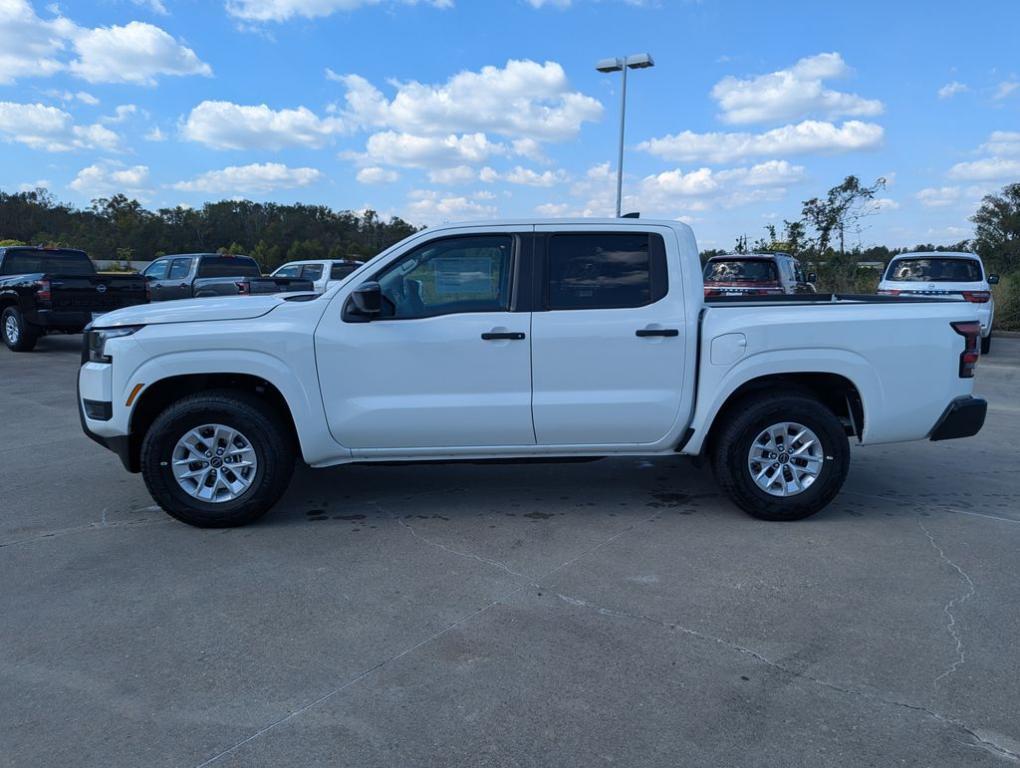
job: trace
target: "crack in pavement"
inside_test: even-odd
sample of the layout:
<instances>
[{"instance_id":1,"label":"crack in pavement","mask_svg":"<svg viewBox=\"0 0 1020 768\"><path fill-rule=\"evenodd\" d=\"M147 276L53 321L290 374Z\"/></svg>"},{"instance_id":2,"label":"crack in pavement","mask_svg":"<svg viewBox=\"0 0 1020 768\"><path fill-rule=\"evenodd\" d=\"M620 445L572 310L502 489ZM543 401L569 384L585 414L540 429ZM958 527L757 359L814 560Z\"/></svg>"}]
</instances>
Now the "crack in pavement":
<instances>
[{"instance_id":1,"label":"crack in pavement","mask_svg":"<svg viewBox=\"0 0 1020 768\"><path fill-rule=\"evenodd\" d=\"M249 736L198 764L195 768L204 768L235 752L242 747L341 693L377 671L429 644L520 593L525 589L533 586L614 542L640 525L659 517L661 513L657 512L621 529L611 536L584 550L549 570L536 580L520 584L478 609L464 616L415 644L372 665L332 690L270 723ZM489 565L496 565L499 561L490 561ZM472 556L454 552L464 557ZM385 514L384 510L376 504L380 511Z\"/></svg>"},{"instance_id":2,"label":"crack in pavement","mask_svg":"<svg viewBox=\"0 0 1020 768\"><path fill-rule=\"evenodd\" d=\"M174 522L169 518L165 516L153 519L126 520L109 522L106 518L106 512L104 508L101 520L82 525L48 531L24 538L0 541L0 548L4 548L79 533L107 529L130 527L152 524ZM150 511L149 507L140 511Z\"/></svg>"},{"instance_id":3,"label":"crack in pavement","mask_svg":"<svg viewBox=\"0 0 1020 768\"><path fill-rule=\"evenodd\" d=\"M902 503L910 503L916 506L923 505L949 513L977 517L1016 524L1020 524L1020 519L1009 518L955 507L949 505L927 500L917 501L907 497L901 498L885 496L843 489L842 494L848 494L887 502Z\"/></svg>"},{"instance_id":4,"label":"crack in pavement","mask_svg":"<svg viewBox=\"0 0 1020 768\"><path fill-rule=\"evenodd\" d=\"M965 647L961 636L957 628L957 623L953 610L954 606L961 606L976 593L976 587L970 576L956 563L948 557L943 549L936 541L932 533L919 518L918 524L925 534L941 560L954 569L967 586L967 591L962 597L958 596L951 599L944 605L943 610L947 618L946 630L954 641L957 658L949 667L934 679L933 684L937 688L940 681L957 671L957 669L965 663Z\"/></svg>"},{"instance_id":5,"label":"crack in pavement","mask_svg":"<svg viewBox=\"0 0 1020 768\"><path fill-rule=\"evenodd\" d=\"M979 731L957 719L937 712L921 705L889 698L864 690L843 686L802 672L770 659L759 652L720 637L686 627L677 623L671 623L647 616L603 607L579 598L557 593L558 598L571 605L593 611L599 615L648 623L704 641L709 642L748 656L759 663L791 676L845 695L857 696L883 704L921 713L938 722L958 728L973 739L972 743L962 742L968 746L981 749L996 756L1020 763L1020 754L996 742L988 735L982 735Z\"/></svg>"}]
</instances>

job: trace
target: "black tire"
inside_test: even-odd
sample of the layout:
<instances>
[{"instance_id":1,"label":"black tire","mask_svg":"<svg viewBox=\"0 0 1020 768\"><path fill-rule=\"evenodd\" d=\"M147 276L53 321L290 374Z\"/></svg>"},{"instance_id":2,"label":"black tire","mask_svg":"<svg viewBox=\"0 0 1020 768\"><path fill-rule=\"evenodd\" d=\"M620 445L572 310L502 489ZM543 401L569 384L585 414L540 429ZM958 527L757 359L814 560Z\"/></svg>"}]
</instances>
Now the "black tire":
<instances>
[{"instance_id":1,"label":"black tire","mask_svg":"<svg viewBox=\"0 0 1020 768\"><path fill-rule=\"evenodd\" d=\"M280 417L261 399L248 393L230 390L214 390L183 398L172 404L157 417L145 435L141 447L141 470L147 487L154 500L171 516L187 524L204 528L236 527L248 524L262 517L280 498L288 486L295 464L295 448L293 438ZM208 502L192 497L178 483L172 472L171 461L175 445L188 431L204 424L222 424L242 432L255 451L258 463L250 488L231 501Z\"/></svg>"},{"instance_id":2,"label":"black tire","mask_svg":"<svg viewBox=\"0 0 1020 768\"><path fill-rule=\"evenodd\" d=\"M981 344L980 351L983 356L989 354L991 345L992 338L992 334L993 333L989 332L988 336L981 338Z\"/></svg>"},{"instance_id":3,"label":"black tire","mask_svg":"<svg viewBox=\"0 0 1020 768\"><path fill-rule=\"evenodd\" d=\"M24 320L23 314L15 307L6 307L0 315L0 333L3 337L5 345L11 350L17 352L27 352L33 350L39 337L39 330Z\"/></svg>"},{"instance_id":4,"label":"black tire","mask_svg":"<svg viewBox=\"0 0 1020 768\"><path fill-rule=\"evenodd\" d=\"M747 398L728 410L725 421L717 427L710 452L713 468L720 486L736 505L753 517L771 521L791 521L803 519L823 509L836 495L846 479L849 468L849 442L843 426L834 413L809 395L762 395ZM772 496L756 484L748 466L748 458L753 442L760 433L771 425L787 421L797 423L809 428L818 436L824 459L820 473L810 486L798 494L786 497Z\"/></svg>"}]
</instances>

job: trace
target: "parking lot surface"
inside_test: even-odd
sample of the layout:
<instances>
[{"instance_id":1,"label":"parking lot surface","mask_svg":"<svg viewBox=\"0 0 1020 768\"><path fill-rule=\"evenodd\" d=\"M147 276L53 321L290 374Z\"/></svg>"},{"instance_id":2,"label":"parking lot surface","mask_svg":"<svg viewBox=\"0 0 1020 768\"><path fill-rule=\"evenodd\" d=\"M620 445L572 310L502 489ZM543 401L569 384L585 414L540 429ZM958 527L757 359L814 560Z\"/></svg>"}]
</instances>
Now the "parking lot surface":
<instances>
[{"instance_id":1,"label":"parking lot surface","mask_svg":"<svg viewBox=\"0 0 1020 768\"><path fill-rule=\"evenodd\" d=\"M11 766L824 766L994 766L1020 763L1020 340L998 339L978 369L977 390L991 401L986 428L972 440L855 448L850 479L834 505L811 519L789 525L754 521L721 497L709 472L680 458L607 460L578 464L383 466L298 471L283 502L260 525L206 532L173 521L152 505L141 480L81 433L74 401L80 336L43 338L35 354L0 353L0 765Z\"/></svg>"}]
</instances>

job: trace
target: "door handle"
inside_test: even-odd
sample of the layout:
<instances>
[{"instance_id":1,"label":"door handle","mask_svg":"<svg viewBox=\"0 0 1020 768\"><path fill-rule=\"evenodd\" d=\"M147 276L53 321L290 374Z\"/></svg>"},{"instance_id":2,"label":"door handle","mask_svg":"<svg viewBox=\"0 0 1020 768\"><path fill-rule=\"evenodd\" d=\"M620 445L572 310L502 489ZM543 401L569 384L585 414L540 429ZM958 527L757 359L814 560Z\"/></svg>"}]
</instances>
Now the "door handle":
<instances>
[{"instance_id":1,"label":"door handle","mask_svg":"<svg viewBox=\"0 0 1020 768\"><path fill-rule=\"evenodd\" d=\"M486 340L522 340L526 338L525 332L483 332L481 335L481 339Z\"/></svg>"},{"instance_id":2,"label":"door handle","mask_svg":"<svg viewBox=\"0 0 1020 768\"><path fill-rule=\"evenodd\" d=\"M636 331L636 336L641 337L677 337L679 333L678 329L655 329L645 328Z\"/></svg>"},{"instance_id":3,"label":"door handle","mask_svg":"<svg viewBox=\"0 0 1020 768\"><path fill-rule=\"evenodd\" d=\"M182 283L177 286L180 288L187 288L187 283Z\"/></svg>"}]
</instances>

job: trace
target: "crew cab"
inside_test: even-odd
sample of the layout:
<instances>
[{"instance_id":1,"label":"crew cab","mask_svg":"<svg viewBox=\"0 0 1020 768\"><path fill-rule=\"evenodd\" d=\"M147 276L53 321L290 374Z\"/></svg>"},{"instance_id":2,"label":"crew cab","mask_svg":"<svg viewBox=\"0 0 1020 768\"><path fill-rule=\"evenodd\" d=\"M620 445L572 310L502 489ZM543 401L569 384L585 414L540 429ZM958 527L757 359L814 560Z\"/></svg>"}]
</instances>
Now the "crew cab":
<instances>
[{"instance_id":1,"label":"crew cab","mask_svg":"<svg viewBox=\"0 0 1020 768\"><path fill-rule=\"evenodd\" d=\"M152 262L142 273L150 285L152 301L221 296L249 295L312 290L312 281L307 279L284 277L264 277L259 266L253 258L241 255L207 253L203 254L178 254L161 257Z\"/></svg>"},{"instance_id":2,"label":"crew cab","mask_svg":"<svg viewBox=\"0 0 1020 768\"><path fill-rule=\"evenodd\" d=\"M747 513L768 520L795 520L819 511L837 494L848 472L851 438L864 445L974 435L983 425L987 403L972 395L979 329L974 304L923 298L808 296L704 299L698 250L690 227L674 221L607 219L451 225L425 229L385 251L323 295L262 296L183 302L121 311L99 319L86 334L79 377L79 409L86 434L118 453L128 471L140 471L154 500L172 516L196 526L233 526L254 521L276 502L287 486L297 455L312 468L359 462L546 459L685 455L709 460L724 491Z\"/></svg>"},{"instance_id":3,"label":"crew cab","mask_svg":"<svg viewBox=\"0 0 1020 768\"><path fill-rule=\"evenodd\" d=\"M13 351L23 352L33 350L40 336L53 332L80 333L89 322L106 312L123 307L146 303L148 299L146 282L137 275L98 274L93 263L84 251L74 249L16 246L0 248L0 332L7 347Z\"/></svg>"},{"instance_id":4,"label":"crew cab","mask_svg":"<svg viewBox=\"0 0 1020 768\"><path fill-rule=\"evenodd\" d=\"M957 297L965 301L975 304L981 328L981 354L988 354L990 350L994 317L994 300L991 287L999 282L999 275L987 275L980 257L976 254L965 252L912 252L898 255L890 261L879 285L878 293L884 295Z\"/></svg>"},{"instance_id":5,"label":"crew cab","mask_svg":"<svg viewBox=\"0 0 1020 768\"><path fill-rule=\"evenodd\" d=\"M330 287L343 280L361 266L364 262L353 260L343 260L327 259L322 260L294 261L283 264L271 273L272 277L300 278L312 281L313 286L312 290L317 293L323 293Z\"/></svg>"},{"instance_id":6,"label":"crew cab","mask_svg":"<svg viewBox=\"0 0 1020 768\"><path fill-rule=\"evenodd\" d=\"M707 261L703 273L705 297L742 295L755 296L806 293L814 293L815 274L805 274L799 260L786 253L775 252L771 253L737 253L714 256Z\"/></svg>"}]
</instances>

